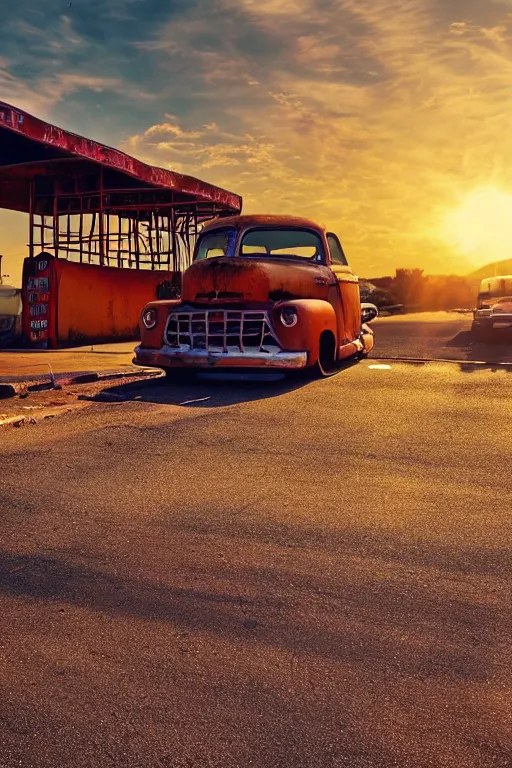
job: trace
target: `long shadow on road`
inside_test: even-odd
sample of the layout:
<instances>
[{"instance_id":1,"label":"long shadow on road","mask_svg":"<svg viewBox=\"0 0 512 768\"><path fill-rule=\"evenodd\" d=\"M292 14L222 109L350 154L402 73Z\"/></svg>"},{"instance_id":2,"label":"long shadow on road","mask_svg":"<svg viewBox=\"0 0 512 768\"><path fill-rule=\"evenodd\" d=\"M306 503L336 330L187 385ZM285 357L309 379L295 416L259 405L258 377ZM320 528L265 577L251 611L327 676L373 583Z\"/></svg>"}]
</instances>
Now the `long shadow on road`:
<instances>
[{"instance_id":1,"label":"long shadow on road","mask_svg":"<svg viewBox=\"0 0 512 768\"><path fill-rule=\"evenodd\" d=\"M214 408L277 397L293 391L305 385L305 381L282 380L284 381L238 382L192 380L184 384L174 384L164 377L155 379L142 381L109 388L103 391L107 396L111 395L129 401L200 408Z\"/></svg>"},{"instance_id":2,"label":"long shadow on road","mask_svg":"<svg viewBox=\"0 0 512 768\"><path fill-rule=\"evenodd\" d=\"M472 346L473 339L471 331L461 331L455 336L446 343L446 347L452 347L460 349L468 349Z\"/></svg>"},{"instance_id":3,"label":"long shadow on road","mask_svg":"<svg viewBox=\"0 0 512 768\"><path fill-rule=\"evenodd\" d=\"M305 374L289 374L276 380L271 377L254 375L252 380L237 379L235 373L233 380L228 380L214 374L208 379L193 377L187 383L174 383L171 378L160 377L107 388L104 393L130 401L204 408L213 408L278 397L292 392L311 384L313 380ZM335 376L342 376L344 372L358 363L350 361L339 368Z\"/></svg>"},{"instance_id":4,"label":"long shadow on road","mask_svg":"<svg viewBox=\"0 0 512 768\"><path fill-rule=\"evenodd\" d=\"M512 373L512 341L507 341L500 338L493 343L487 343L475 342L470 331L464 331L459 333L452 339L446 343L446 347L462 351L461 356L465 361L459 358L460 366L460 370L464 372L474 372L476 368L470 364L477 362L484 363L488 369L493 371L504 370ZM504 363L509 365L503 367Z\"/></svg>"},{"instance_id":5,"label":"long shadow on road","mask_svg":"<svg viewBox=\"0 0 512 768\"><path fill-rule=\"evenodd\" d=\"M212 563L190 568L184 576L209 585L205 588L191 588L121 576L79 563L64 555L49 557L4 552L0 556L0 593L51 604L87 609L113 616L129 616L148 621L169 621L180 631L207 632L296 652L301 652L341 662L362 662L379 667L384 665L394 673L478 681L485 682L493 672L489 667L496 634L502 634L507 621L504 610L495 605L480 605L469 597L416 587L408 574L383 580L379 565L369 560L362 578L356 558L352 572L340 572L334 580L326 571L311 569L305 574L298 568L244 566L239 568L220 567ZM406 651L399 635L412 629L416 635L412 654ZM297 600L305 606L313 597L315 605L313 615L297 609ZM467 640L475 634L481 637L479 649ZM312 552L313 562L320 554Z\"/></svg>"}]
</instances>

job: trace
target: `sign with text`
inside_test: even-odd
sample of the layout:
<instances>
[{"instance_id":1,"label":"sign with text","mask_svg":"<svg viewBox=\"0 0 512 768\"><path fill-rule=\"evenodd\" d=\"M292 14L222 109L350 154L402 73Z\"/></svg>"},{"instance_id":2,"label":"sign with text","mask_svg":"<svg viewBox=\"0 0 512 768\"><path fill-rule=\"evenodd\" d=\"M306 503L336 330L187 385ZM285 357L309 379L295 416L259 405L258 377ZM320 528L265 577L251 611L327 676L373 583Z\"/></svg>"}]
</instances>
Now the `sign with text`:
<instances>
[{"instance_id":1,"label":"sign with text","mask_svg":"<svg viewBox=\"0 0 512 768\"><path fill-rule=\"evenodd\" d=\"M50 274L53 260L50 254L43 253L34 259L28 259L25 263L23 287L25 304L24 313L24 332L30 343L48 342L49 336L50 321L52 310L52 295Z\"/></svg>"}]
</instances>

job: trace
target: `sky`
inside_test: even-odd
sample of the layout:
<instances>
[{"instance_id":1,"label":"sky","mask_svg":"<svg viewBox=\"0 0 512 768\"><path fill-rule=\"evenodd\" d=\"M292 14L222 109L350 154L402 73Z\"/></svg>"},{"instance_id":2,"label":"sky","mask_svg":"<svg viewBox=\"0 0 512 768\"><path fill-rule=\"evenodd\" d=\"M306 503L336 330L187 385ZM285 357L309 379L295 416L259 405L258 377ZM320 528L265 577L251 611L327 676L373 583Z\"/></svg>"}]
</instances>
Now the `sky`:
<instances>
[{"instance_id":1,"label":"sky","mask_svg":"<svg viewBox=\"0 0 512 768\"><path fill-rule=\"evenodd\" d=\"M465 273L485 263L512 255L512 0L43 0L21 0L3 4L0 32L0 99L60 126L118 148L149 163L187 173L241 194L245 211L304 215L339 233L353 269L366 278L392 274L397 267L420 267L428 273ZM26 252L28 216L0 211L0 251L12 282L19 283L22 259Z\"/></svg>"}]
</instances>

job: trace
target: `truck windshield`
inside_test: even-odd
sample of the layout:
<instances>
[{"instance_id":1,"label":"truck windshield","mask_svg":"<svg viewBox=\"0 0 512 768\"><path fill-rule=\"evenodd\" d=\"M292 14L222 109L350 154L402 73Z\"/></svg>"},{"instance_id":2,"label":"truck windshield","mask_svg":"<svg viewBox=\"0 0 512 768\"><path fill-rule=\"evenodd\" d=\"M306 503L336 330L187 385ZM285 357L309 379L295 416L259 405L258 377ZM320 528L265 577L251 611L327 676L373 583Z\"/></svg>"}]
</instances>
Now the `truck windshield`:
<instances>
[{"instance_id":1,"label":"truck windshield","mask_svg":"<svg viewBox=\"0 0 512 768\"><path fill-rule=\"evenodd\" d=\"M236 239L236 230L231 228L225 228L227 229L217 230L201 237L199 241L195 260L201 260L210 258L214 258L226 256L234 256L234 247Z\"/></svg>"},{"instance_id":2,"label":"truck windshield","mask_svg":"<svg viewBox=\"0 0 512 768\"><path fill-rule=\"evenodd\" d=\"M324 253L321 239L316 232L300 229L261 228L251 230L245 234L242 240L240 251L241 256L262 256L280 258L299 258L316 262L325 263ZM207 233L200 237L196 254L195 260L201 260L226 256L235 256L236 229L227 228Z\"/></svg>"},{"instance_id":3,"label":"truck windshield","mask_svg":"<svg viewBox=\"0 0 512 768\"><path fill-rule=\"evenodd\" d=\"M263 228L251 230L244 235L241 246L241 256L255 256L288 257L299 258L317 262L324 262L324 257L322 243L318 234L309 230L297 229L280 229Z\"/></svg>"}]
</instances>

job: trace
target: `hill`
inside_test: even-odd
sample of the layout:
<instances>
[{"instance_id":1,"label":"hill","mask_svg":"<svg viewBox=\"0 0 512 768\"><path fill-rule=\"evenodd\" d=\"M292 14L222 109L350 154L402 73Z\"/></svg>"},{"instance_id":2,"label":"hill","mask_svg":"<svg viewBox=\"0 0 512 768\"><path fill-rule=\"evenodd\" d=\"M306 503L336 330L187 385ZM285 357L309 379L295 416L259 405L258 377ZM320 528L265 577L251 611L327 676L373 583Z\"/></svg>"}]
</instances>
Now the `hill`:
<instances>
[{"instance_id":1,"label":"hill","mask_svg":"<svg viewBox=\"0 0 512 768\"><path fill-rule=\"evenodd\" d=\"M468 278L472 280L479 281L488 277L504 275L512 275L512 259L507 259L488 264L469 274Z\"/></svg>"}]
</instances>

